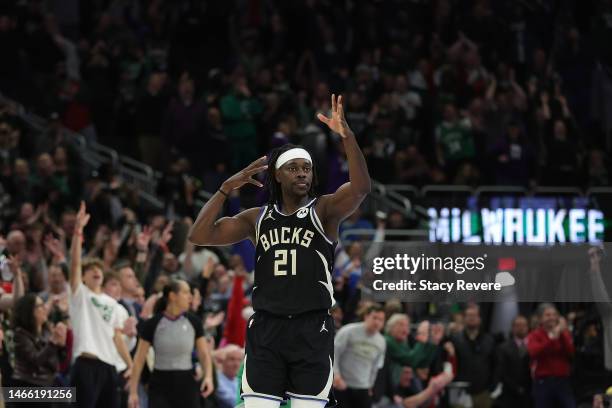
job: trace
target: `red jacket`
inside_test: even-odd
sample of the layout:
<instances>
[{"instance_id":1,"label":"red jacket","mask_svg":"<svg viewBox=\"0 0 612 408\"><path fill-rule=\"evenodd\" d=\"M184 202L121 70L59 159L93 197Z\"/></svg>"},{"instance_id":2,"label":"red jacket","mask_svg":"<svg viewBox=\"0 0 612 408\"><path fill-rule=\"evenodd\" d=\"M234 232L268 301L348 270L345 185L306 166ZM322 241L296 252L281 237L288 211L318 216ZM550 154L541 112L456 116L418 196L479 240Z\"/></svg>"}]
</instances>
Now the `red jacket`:
<instances>
[{"instance_id":1,"label":"red jacket","mask_svg":"<svg viewBox=\"0 0 612 408\"><path fill-rule=\"evenodd\" d=\"M527 345L528 352L531 359L531 368L532 376L536 379L552 376L561 377L566 377L570 375L570 362L575 350L570 333L566 330L562 332L558 338L554 339L550 339L546 331L541 327L531 332L528 336Z\"/></svg>"}]
</instances>

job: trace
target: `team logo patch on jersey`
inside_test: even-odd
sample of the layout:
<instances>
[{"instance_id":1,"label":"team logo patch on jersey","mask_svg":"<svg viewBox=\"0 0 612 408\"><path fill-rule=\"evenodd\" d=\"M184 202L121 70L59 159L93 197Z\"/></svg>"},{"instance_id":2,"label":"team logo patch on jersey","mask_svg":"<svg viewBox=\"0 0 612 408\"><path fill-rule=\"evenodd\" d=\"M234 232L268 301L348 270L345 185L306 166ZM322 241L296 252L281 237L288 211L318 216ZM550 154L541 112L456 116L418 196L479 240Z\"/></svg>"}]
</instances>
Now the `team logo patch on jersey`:
<instances>
[{"instance_id":1,"label":"team logo patch on jersey","mask_svg":"<svg viewBox=\"0 0 612 408\"><path fill-rule=\"evenodd\" d=\"M297 217L300 218L304 218L306 217L308 213L308 209L306 208L301 208L297 213Z\"/></svg>"}]
</instances>

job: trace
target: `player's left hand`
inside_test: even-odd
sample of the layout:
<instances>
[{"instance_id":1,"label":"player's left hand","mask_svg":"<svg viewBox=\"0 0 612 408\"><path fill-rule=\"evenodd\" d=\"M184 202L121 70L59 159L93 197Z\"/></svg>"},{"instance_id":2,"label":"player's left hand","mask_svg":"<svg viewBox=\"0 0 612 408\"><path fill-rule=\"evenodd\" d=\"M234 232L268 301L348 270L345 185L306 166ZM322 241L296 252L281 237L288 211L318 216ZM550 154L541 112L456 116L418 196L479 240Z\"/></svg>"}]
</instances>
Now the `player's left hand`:
<instances>
[{"instance_id":1,"label":"player's left hand","mask_svg":"<svg viewBox=\"0 0 612 408\"><path fill-rule=\"evenodd\" d=\"M211 376L207 375L204 379L202 383L200 388L201 392L201 395L205 398L212 394L214 390L214 388L213 381Z\"/></svg>"},{"instance_id":2,"label":"player's left hand","mask_svg":"<svg viewBox=\"0 0 612 408\"><path fill-rule=\"evenodd\" d=\"M339 134L342 138L346 138L352 133L345 118L343 106L343 99L341 95L337 97L332 93L331 100L331 112L332 114L331 119L320 113L317 116L320 121L324 123L333 131Z\"/></svg>"}]
</instances>

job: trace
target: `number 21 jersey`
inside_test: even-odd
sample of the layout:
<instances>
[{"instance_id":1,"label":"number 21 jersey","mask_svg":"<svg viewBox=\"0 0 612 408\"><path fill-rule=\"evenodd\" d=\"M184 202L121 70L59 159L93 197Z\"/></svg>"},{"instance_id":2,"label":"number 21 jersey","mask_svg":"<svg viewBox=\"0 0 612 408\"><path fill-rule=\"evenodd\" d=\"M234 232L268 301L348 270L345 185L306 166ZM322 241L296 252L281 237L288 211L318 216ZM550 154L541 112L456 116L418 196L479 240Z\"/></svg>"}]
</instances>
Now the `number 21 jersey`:
<instances>
[{"instance_id":1,"label":"number 21 jersey","mask_svg":"<svg viewBox=\"0 0 612 408\"><path fill-rule=\"evenodd\" d=\"M334 263L335 243L326 237L321 223L315 211L316 198L291 214L282 214L276 205L264 206L256 224L256 255L254 286L252 297L254 311L264 311L280 315L294 315L314 310L329 309L334 303L331 274Z\"/></svg>"}]
</instances>

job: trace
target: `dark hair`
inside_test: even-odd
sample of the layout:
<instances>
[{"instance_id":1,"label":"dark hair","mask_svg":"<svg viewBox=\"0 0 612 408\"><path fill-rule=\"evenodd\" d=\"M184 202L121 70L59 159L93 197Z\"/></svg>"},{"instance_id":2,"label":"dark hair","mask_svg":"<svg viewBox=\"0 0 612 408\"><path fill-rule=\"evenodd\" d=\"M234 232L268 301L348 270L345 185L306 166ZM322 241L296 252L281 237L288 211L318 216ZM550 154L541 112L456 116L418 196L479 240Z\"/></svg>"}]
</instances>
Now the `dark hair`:
<instances>
[{"instance_id":1,"label":"dark hair","mask_svg":"<svg viewBox=\"0 0 612 408\"><path fill-rule=\"evenodd\" d=\"M62 273L66 281L70 280L69 279L69 272L68 267L66 263L60 263L58 264L53 264L49 265L49 269L52 269L50 268L55 267L59 269Z\"/></svg>"},{"instance_id":2,"label":"dark hair","mask_svg":"<svg viewBox=\"0 0 612 408\"><path fill-rule=\"evenodd\" d=\"M537 308L537 314L538 318L541 318L546 310L549 309L553 309L554 311L558 313L558 310L554 304L550 303L540 303Z\"/></svg>"},{"instance_id":3,"label":"dark hair","mask_svg":"<svg viewBox=\"0 0 612 408\"><path fill-rule=\"evenodd\" d=\"M166 309L168 305L169 295L172 292L176 294L180 292L181 287L181 283L186 283L185 281L178 279L171 279L169 283L164 286L162 294L162 297L157 300L154 306L154 314L161 313Z\"/></svg>"},{"instance_id":4,"label":"dark hair","mask_svg":"<svg viewBox=\"0 0 612 408\"><path fill-rule=\"evenodd\" d=\"M18 299L13 308L13 315L12 324L14 329L21 328L29 332L34 335L37 335L36 324L34 317L34 312L36 305L37 294L29 293Z\"/></svg>"},{"instance_id":5,"label":"dark hair","mask_svg":"<svg viewBox=\"0 0 612 408\"><path fill-rule=\"evenodd\" d=\"M119 273L122 269L126 268L130 268L132 267L132 263L129 260L125 259L120 259L114 264L113 269L116 273Z\"/></svg>"},{"instance_id":6,"label":"dark hair","mask_svg":"<svg viewBox=\"0 0 612 408\"><path fill-rule=\"evenodd\" d=\"M84 258L82 262L82 272L83 274L91 269L95 268L95 267L99 268L103 273L105 268L103 261L99 258Z\"/></svg>"},{"instance_id":7,"label":"dark hair","mask_svg":"<svg viewBox=\"0 0 612 408\"><path fill-rule=\"evenodd\" d=\"M282 203L282 190L279 182L276 181L275 175L277 158L283 153L294 148L305 148L302 146L289 143L273 149L270 155L268 163L268 168L266 180L266 184L269 194L269 204L271 205L279 203ZM316 194L316 189L318 186L318 177L314 161L312 164L312 170L313 174L311 186L308 192L309 197L314 197Z\"/></svg>"},{"instance_id":8,"label":"dark hair","mask_svg":"<svg viewBox=\"0 0 612 408\"><path fill-rule=\"evenodd\" d=\"M476 303L475 303L472 302L467 304L463 312L464 316L468 310L472 309L476 309L480 316L480 306Z\"/></svg>"},{"instance_id":9,"label":"dark hair","mask_svg":"<svg viewBox=\"0 0 612 408\"><path fill-rule=\"evenodd\" d=\"M118 272L114 271L110 271L105 273L103 278L103 282L102 286L104 286L110 281L115 280L118 282L120 282L120 277Z\"/></svg>"},{"instance_id":10,"label":"dark hair","mask_svg":"<svg viewBox=\"0 0 612 408\"><path fill-rule=\"evenodd\" d=\"M519 319L523 319L526 320L528 325L529 325L529 319L525 316L521 314L518 314L512 321L512 327Z\"/></svg>"},{"instance_id":11,"label":"dark hair","mask_svg":"<svg viewBox=\"0 0 612 408\"><path fill-rule=\"evenodd\" d=\"M365 311L364 317L369 315L372 313L384 312L384 310L382 306L380 304L376 303L367 307L367 308Z\"/></svg>"}]
</instances>

